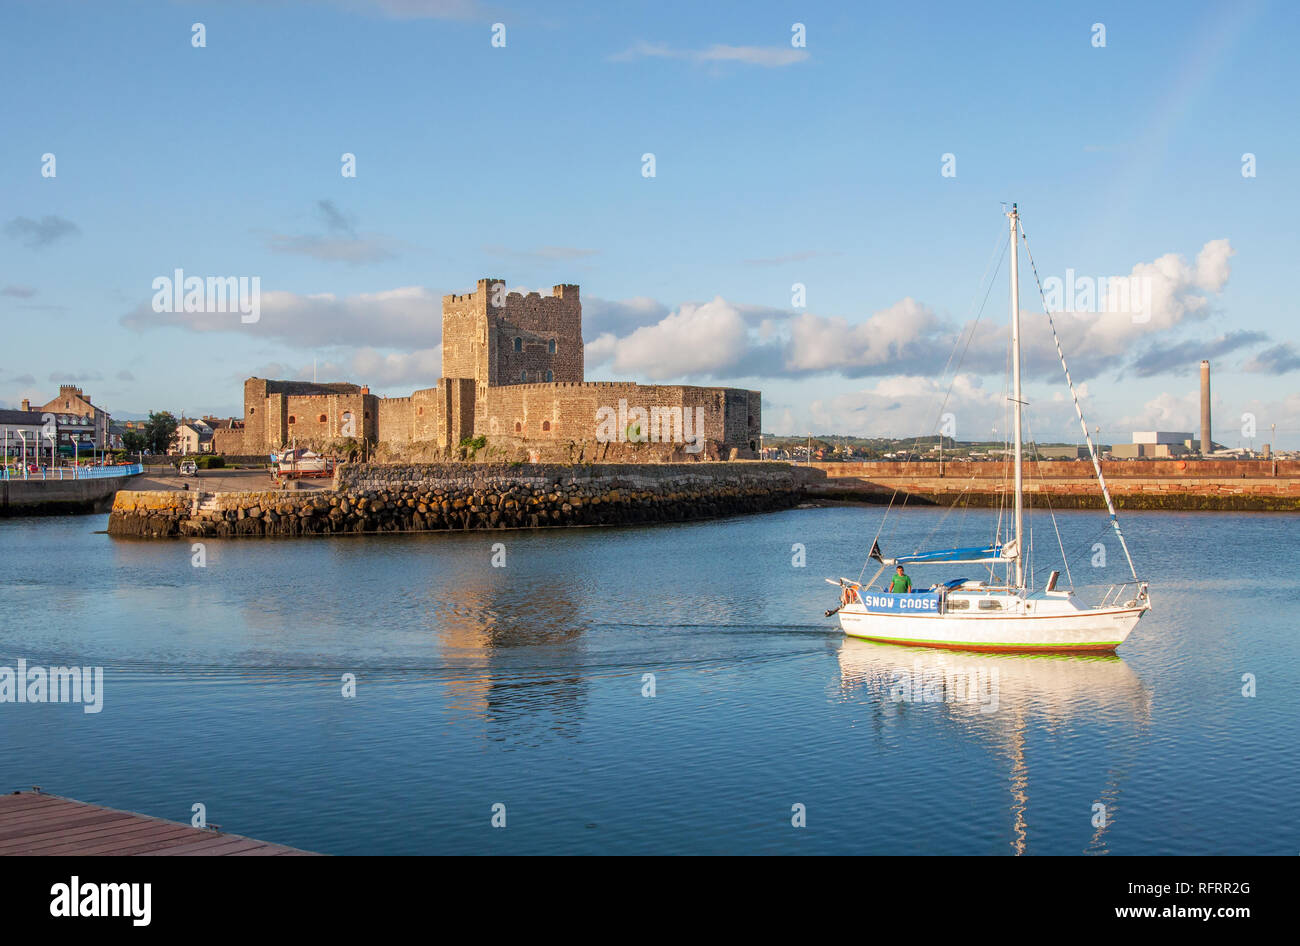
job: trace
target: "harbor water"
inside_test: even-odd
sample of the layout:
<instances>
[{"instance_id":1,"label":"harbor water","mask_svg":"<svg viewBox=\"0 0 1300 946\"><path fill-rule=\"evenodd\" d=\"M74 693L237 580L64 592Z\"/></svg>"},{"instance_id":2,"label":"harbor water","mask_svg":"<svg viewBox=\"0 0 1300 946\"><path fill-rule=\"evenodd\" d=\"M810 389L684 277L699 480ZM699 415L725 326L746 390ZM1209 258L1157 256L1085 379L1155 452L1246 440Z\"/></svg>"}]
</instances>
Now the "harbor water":
<instances>
[{"instance_id":1,"label":"harbor water","mask_svg":"<svg viewBox=\"0 0 1300 946\"><path fill-rule=\"evenodd\" d=\"M857 577L882 517L880 508L839 506L653 527L255 540L139 541L104 536L105 515L0 522L0 665L103 667L99 712L70 703L0 702L0 791L27 787L188 823L197 809L224 830L324 853L1294 854L1300 847L1293 801L1300 793L1294 750L1300 707L1300 635L1297 519L1274 514L1132 513L1123 519L1142 577L1150 581L1154 607L1115 658L995 656L926 651L845 639L824 611L837 603L825 577ZM1094 598L1128 574L1122 553L1097 512L1057 514L1075 588ZM929 509L896 512L881 540L886 556L925 544L974 544L988 537L996 512ZM1032 566L1040 586L1060 559L1050 521L1036 516ZM958 574L913 566L919 585Z\"/></svg>"}]
</instances>

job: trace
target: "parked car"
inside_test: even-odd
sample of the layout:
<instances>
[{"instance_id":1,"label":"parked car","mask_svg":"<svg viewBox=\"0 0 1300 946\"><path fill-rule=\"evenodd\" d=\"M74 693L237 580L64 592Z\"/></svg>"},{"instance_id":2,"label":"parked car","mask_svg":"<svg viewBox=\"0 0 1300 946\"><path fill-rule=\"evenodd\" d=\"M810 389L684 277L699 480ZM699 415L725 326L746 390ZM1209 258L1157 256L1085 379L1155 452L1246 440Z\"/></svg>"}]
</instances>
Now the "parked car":
<instances>
[{"instance_id":1,"label":"parked car","mask_svg":"<svg viewBox=\"0 0 1300 946\"><path fill-rule=\"evenodd\" d=\"M187 477L197 475L197 465L195 461L191 460L184 460L180 463L179 470L179 475Z\"/></svg>"}]
</instances>

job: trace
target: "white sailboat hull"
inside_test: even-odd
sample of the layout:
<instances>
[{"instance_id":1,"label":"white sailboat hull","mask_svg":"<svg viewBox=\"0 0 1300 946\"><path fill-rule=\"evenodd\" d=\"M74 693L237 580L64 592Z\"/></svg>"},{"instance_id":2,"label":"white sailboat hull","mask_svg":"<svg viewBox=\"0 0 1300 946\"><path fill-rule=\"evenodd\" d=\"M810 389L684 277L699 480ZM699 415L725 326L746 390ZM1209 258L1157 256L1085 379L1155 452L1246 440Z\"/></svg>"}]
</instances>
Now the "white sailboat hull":
<instances>
[{"instance_id":1,"label":"white sailboat hull","mask_svg":"<svg viewBox=\"0 0 1300 946\"><path fill-rule=\"evenodd\" d=\"M1030 651L1092 653L1113 652L1129 635L1147 609L1141 606L1080 610L1069 613L1036 615L1024 614L1003 616L963 615L921 615L872 613L855 604L842 608L838 612L842 629L846 635L869 640L910 645L987 652L1025 652Z\"/></svg>"}]
</instances>

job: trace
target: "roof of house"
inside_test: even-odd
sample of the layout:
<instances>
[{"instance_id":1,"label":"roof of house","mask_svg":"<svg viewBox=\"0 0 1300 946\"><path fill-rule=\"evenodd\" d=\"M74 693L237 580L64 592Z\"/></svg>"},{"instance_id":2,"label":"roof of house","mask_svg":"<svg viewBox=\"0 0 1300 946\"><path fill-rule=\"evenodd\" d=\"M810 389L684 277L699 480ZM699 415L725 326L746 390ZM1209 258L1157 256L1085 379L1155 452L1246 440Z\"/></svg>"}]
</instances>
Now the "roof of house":
<instances>
[{"instance_id":1,"label":"roof of house","mask_svg":"<svg viewBox=\"0 0 1300 946\"><path fill-rule=\"evenodd\" d=\"M222 418L210 416L205 416L202 420L214 429L238 429L244 426L243 420L239 418Z\"/></svg>"},{"instance_id":2,"label":"roof of house","mask_svg":"<svg viewBox=\"0 0 1300 946\"><path fill-rule=\"evenodd\" d=\"M0 423L11 425L28 425L43 426L43 414L39 411L28 411L5 409L0 409Z\"/></svg>"}]
</instances>

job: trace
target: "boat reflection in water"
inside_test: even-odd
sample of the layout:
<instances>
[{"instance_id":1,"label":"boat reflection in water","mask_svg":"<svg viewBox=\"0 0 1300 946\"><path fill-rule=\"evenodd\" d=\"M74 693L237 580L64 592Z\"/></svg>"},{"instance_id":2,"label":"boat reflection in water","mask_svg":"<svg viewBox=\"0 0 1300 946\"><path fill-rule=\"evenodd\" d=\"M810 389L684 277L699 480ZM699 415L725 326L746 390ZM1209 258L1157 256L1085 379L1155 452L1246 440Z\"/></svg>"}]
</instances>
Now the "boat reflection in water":
<instances>
[{"instance_id":1,"label":"boat reflection in water","mask_svg":"<svg viewBox=\"0 0 1300 946\"><path fill-rule=\"evenodd\" d=\"M991 744L1007 761L1012 820L1010 845L1016 855L1028 849L1030 773L1025 751L1026 735L1029 731L1064 732L1105 722L1136 730L1144 729L1150 720L1150 691L1124 660L1113 655L990 654L932 650L846 638L838 652L841 699L869 703L884 717L919 737L930 738L932 725L959 731L962 736ZM1105 834L1112 824L1120 789L1121 770L1112 761L1097 800L1106 806L1103 818L1094 813L1094 831L1086 853L1106 853Z\"/></svg>"},{"instance_id":2,"label":"boat reflection in water","mask_svg":"<svg viewBox=\"0 0 1300 946\"><path fill-rule=\"evenodd\" d=\"M531 589L512 587L504 581L469 580L428 591L424 621L434 645L440 678L448 690L450 708L486 724L485 736L495 741L536 745L554 736L577 737L587 710L589 681L583 669L588 651L584 641L589 623L578 614L578 606L563 589L549 589L547 594L531 593Z\"/></svg>"}]
</instances>

